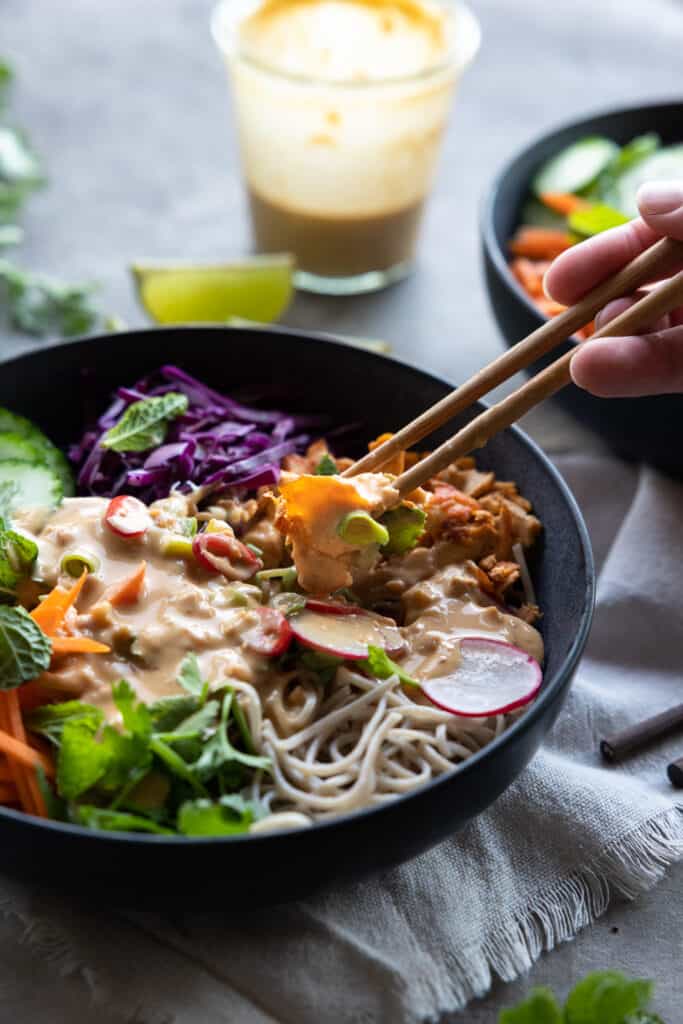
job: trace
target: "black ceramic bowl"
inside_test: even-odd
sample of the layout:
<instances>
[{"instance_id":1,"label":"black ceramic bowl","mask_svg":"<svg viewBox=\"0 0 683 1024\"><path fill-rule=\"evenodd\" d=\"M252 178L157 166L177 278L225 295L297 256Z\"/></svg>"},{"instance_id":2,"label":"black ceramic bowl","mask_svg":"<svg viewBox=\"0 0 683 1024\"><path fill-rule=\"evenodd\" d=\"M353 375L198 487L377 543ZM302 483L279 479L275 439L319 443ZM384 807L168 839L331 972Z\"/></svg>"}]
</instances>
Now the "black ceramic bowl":
<instances>
[{"instance_id":1,"label":"black ceramic bowl","mask_svg":"<svg viewBox=\"0 0 683 1024\"><path fill-rule=\"evenodd\" d=\"M543 690L531 709L506 733L456 771L386 805L337 818L305 830L223 839L201 839L98 833L54 822L43 822L0 807L0 868L41 882L57 881L60 887L135 906L166 906L171 892L173 907L248 904L294 898L333 881L358 877L413 857L453 832L497 798L530 760L558 713L587 638L593 609L594 577L590 544L581 515L566 485L541 451L515 428L495 437L481 455L481 464L515 481L532 501L546 528L531 566L544 616L541 624L547 651ZM255 394L293 410L324 411L338 424L360 421L356 443L344 443L344 451L359 455L363 441L398 427L444 395L451 385L417 369L331 340L279 329L186 328L139 331L88 339L28 354L1 365L0 404L29 416L60 444L79 437L85 418L102 409L111 391L167 362L176 362L217 388L252 399Z\"/></svg>"},{"instance_id":2,"label":"black ceramic bowl","mask_svg":"<svg viewBox=\"0 0 683 1024\"><path fill-rule=\"evenodd\" d=\"M521 209L529 194L529 184L535 172L547 159L587 134L604 134L622 145L642 133L654 131L667 143L683 142L683 103L672 102L604 113L563 127L540 138L509 161L499 173L483 205L481 227L486 278L490 299L499 328L510 347L545 321L508 268L508 242L520 222ZM585 425L599 433L615 451L626 458L647 461L679 476L683 473L683 449L677 441L683 419L683 395L604 400L594 397L571 384L561 391L555 399ZM535 372L571 347L570 341L533 365L530 372Z\"/></svg>"}]
</instances>

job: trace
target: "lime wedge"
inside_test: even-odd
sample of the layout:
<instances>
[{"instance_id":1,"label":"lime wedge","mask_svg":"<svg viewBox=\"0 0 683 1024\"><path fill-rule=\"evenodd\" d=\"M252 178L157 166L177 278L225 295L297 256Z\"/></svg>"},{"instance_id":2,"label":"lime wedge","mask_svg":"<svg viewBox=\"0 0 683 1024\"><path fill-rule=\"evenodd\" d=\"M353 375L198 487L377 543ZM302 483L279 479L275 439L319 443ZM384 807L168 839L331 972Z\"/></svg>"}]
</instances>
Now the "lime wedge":
<instances>
[{"instance_id":1,"label":"lime wedge","mask_svg":"<svg viewBox=\"0 0 683 1024\"><path fill-rule=\"evenodd\" d=\"M202 322L221 323L235 316L267 322L277 319L289 304L292 294L293 258L287 254L257 257L233 264L217 265L175 264L171 263L149 264L137 263L132 265L131 269L141 304L152 319L161 324L197 323Z\"/></svg>"}]
</instances>

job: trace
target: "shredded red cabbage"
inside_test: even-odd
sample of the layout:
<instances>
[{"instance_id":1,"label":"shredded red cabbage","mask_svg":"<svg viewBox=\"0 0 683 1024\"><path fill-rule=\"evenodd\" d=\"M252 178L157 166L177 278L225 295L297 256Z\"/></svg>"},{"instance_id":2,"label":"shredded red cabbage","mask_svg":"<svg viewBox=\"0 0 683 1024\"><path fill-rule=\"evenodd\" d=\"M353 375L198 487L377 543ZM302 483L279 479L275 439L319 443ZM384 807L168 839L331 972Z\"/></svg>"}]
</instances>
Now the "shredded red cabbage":
<instances>
[{"instance_id":1,"label":"shredded red cabbage","mask_svg":"<svg viewBox=\"0 0 683 1024\"><path fill-rule=\"evenodd\" d=\"M312 439L305 429L321 425L321 418L248 407L210 388L175 366L167 365L154 374L137 382L132 388L119 387L109 408L68 452L77 469L78 488L81 493L108 496L131 493L148 502L167 496L172 489L187 491L193 486L206 486L217 492L237 488L244 490L278 482L282 459L289 454L303 452ZM147 451L118 453L101 447L101 438L121 417L131 403L169 391L184 393L190 402L187 411L170 423L163 445Z\"/></svg>"}]
</instances>

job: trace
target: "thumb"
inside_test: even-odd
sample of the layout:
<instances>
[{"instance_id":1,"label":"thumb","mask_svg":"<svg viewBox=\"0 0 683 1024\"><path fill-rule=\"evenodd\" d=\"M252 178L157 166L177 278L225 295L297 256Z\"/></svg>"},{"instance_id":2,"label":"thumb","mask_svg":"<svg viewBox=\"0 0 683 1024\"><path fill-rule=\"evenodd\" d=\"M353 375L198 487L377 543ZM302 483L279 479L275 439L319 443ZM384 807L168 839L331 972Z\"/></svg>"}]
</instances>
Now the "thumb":
<instances>
[{"instance_id":1,"label":"thumb","mask_svg":"<svg viewBox=\"0 0 683 1024\"><path fill-rule=\"evenodd\" d=\"M642 185L637 194L637 202L640 214L649 227L659 235L683 240L683 181L653 181Z\"/></svg>"}]
</instances>

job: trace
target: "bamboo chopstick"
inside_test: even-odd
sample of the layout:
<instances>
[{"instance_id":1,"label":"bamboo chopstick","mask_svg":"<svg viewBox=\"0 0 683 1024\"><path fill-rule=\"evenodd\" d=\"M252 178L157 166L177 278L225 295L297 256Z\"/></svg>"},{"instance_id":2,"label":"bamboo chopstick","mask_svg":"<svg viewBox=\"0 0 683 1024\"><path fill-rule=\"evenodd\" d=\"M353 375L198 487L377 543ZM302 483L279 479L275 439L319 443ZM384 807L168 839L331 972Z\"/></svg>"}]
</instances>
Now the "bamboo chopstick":
<instances>
[{"instance_id":1,"label":"bamboo chopstick","mask_svg":"<svg viewBox=\"0 0 683 1024\"><path fill-rule=\"evenodd\" d=\"M683 242L665 238L646 250L615 274L597 286L577 303L549 321L479 371L466 382L405 426L380 446L367 454L342 473L343 478L378 469L399 452L406 450L437 429L491 390L562 342L594 318L598 311L611 300L630 293L646 283L666 277L681 265L683 258Z\"/></svg>"},{"instance_id":2,"label":"bamboo chopstick","mask_svg":"<svg viewBox=\"0 0 683 1024\"><path fill-rule=\"evenodd\" d=\"M570 363L576 350L572 349L507 397L479 415L428 456L397 478L395 485L402 497L420 486L459 457L484 445L494 435L509 426L546 398L552 395L570 382ZM683 270L654 290L594 334L594 338L631 334L683 304Z\"/></svg>"}]
</instances>

